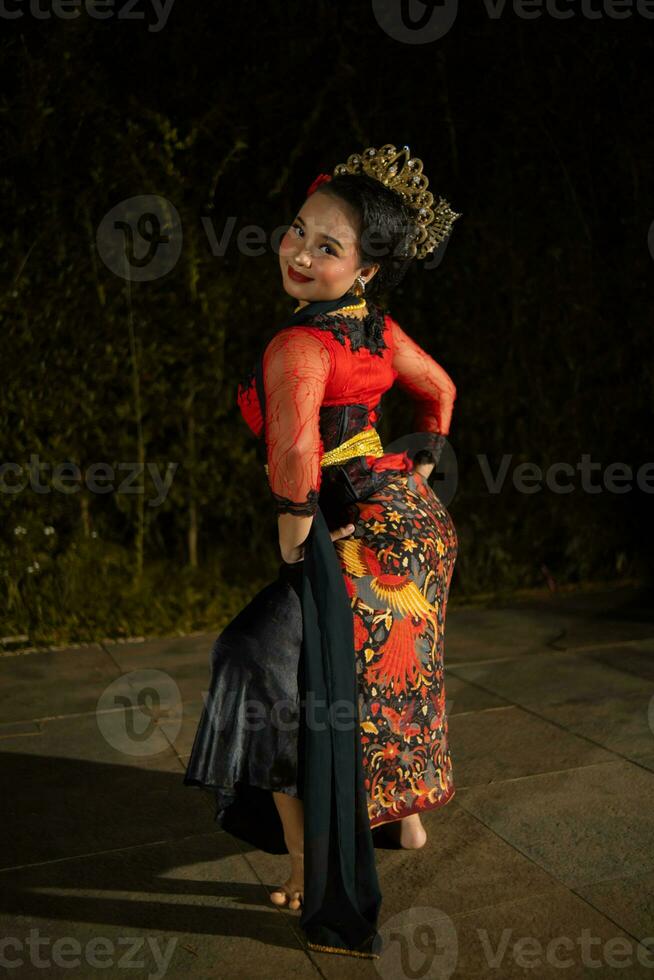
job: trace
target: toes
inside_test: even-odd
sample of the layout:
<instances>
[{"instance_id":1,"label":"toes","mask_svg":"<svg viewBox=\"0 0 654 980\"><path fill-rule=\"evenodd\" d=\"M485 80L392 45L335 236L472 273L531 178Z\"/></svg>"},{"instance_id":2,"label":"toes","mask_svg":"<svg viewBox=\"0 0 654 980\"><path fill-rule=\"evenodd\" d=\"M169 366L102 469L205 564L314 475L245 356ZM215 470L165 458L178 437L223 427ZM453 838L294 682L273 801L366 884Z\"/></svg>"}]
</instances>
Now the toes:
<instances>
[{"instance_id":1,"label":"toes","mask_svg":"<svg viewBox=\"0 0 654 980\"><path fill-rule=\"evenodd\" d=\"M286 889L275 889L270 895L271 901L276 905L282 907L288 904L288 908L295 911L301 908L303 904L303 893L297 891L290 895Z\"/></svg>"}]
</instances>

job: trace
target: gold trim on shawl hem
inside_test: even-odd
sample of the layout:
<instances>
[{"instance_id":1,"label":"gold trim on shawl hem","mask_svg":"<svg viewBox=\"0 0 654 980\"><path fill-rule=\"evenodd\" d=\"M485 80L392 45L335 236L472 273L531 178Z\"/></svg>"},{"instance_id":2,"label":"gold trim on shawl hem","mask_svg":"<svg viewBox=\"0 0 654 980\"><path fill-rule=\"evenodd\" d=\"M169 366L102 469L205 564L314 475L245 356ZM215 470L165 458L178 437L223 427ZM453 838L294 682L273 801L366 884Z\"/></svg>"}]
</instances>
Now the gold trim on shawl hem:
<instances>
[{"instance_id":1,"label":"gold trim on shawl hem","mask_svg":"<svg viewBox=\"0 0 654 980\"><path fill-rule=\"evenodd\" d=\"M317 951L333 952L353 956L368 958L380 958L380 954L349 950L343 948L320 945L309 942L307 944L310 949Z\"/></svg>"}]
</instances>

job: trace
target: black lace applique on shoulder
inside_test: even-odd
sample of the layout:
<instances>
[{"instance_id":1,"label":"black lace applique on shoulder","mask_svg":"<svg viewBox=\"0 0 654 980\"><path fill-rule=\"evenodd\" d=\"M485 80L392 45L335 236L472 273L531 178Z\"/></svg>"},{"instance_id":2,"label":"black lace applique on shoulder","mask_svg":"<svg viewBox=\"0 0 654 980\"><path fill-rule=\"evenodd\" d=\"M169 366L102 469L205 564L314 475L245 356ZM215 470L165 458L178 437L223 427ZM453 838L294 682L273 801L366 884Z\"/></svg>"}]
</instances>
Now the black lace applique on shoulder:
<instances>
[{"instance_id":1,"label":"black lace applique on shoulder","mask_svg":"<svg viewBox=\"0 0 654 980\"><path fill-rule=\"evenodd\" d=\"M315 488L308 491L306 502L293 502L290 499L278 494L271 490L277 514L285 513L289 513L295 516L314 516L318 507L319 493Z\"/></svg>"},{"instance_id":2,"label":"black lace applique on shoulder","mask_svg":"<svg viewBox=\"0 0 654 980\"><path fill-rule=\"evenodd\" d=\"M349 337L352 352L364 347L372 353L383 357L382 351L388 347L384 339L384 314L379 306L369 304L368 315L364 318L340 314L338 310L324 314L318 314L308 319L306 325L320 329L325 329L331 331L335 338L344 346L346 337Z\"/></svg>"}]
</instances>

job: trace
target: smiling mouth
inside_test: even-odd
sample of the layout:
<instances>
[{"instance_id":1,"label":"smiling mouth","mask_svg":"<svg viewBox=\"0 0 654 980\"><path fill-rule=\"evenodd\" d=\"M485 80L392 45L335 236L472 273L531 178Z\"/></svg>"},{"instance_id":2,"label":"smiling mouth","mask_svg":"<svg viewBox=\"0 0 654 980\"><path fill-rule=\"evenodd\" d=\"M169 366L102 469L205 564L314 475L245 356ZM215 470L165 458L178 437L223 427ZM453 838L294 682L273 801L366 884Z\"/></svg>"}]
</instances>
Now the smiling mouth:
<instances>
[{"instance_id":1,"label":"smiling mouth","mask_svg":"<svg viewBox=\"0 0 654 980\"><path fill-rule=\"evenodd\" d=\"M305 276L297 271L289 264L288 267L287 265L289 277L295 281L301 282L305 282L312 281L310 277Z\"/></svg>"}]
</instances>

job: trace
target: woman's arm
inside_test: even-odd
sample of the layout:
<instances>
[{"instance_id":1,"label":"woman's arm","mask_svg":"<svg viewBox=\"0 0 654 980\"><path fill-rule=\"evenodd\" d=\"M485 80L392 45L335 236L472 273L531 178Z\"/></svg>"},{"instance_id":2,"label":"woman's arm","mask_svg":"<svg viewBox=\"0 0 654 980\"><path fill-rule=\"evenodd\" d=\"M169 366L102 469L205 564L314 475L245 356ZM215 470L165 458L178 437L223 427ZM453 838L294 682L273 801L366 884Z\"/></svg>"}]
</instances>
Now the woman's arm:
<instances>
[{"instance_id":1,"label":"woman's arm","mask_svg":"<svg viewBox=\"0 0 654 980\"><path fill-rule=\"evenodd\" d=\"M393 357L392 362L393 369L397 372L396 382L410 394L415 404L414 429L418 432L429 432L446 436L449 432L456 392L456 388L450 376L433 358L408 336L396 322L392 320Z\"/></svg>"},{"instance_id":2,"label":"woman's arm","mask_svg":"<svg viewBox=\"0 0 654 980\"><path fill-rule=\"evenodd\" d=\"M301 559L301 547L309 533L317 507L321 478L320 461L323 451L319 427L319 412L332 368L331 354L320 339L300 327L280 331L272 340L266 349L263 362L263 377L266 396L266 445L268 465L268 478L278 517L279 542L283 561L294 562Z\"/></svg>"}]
</instances>

